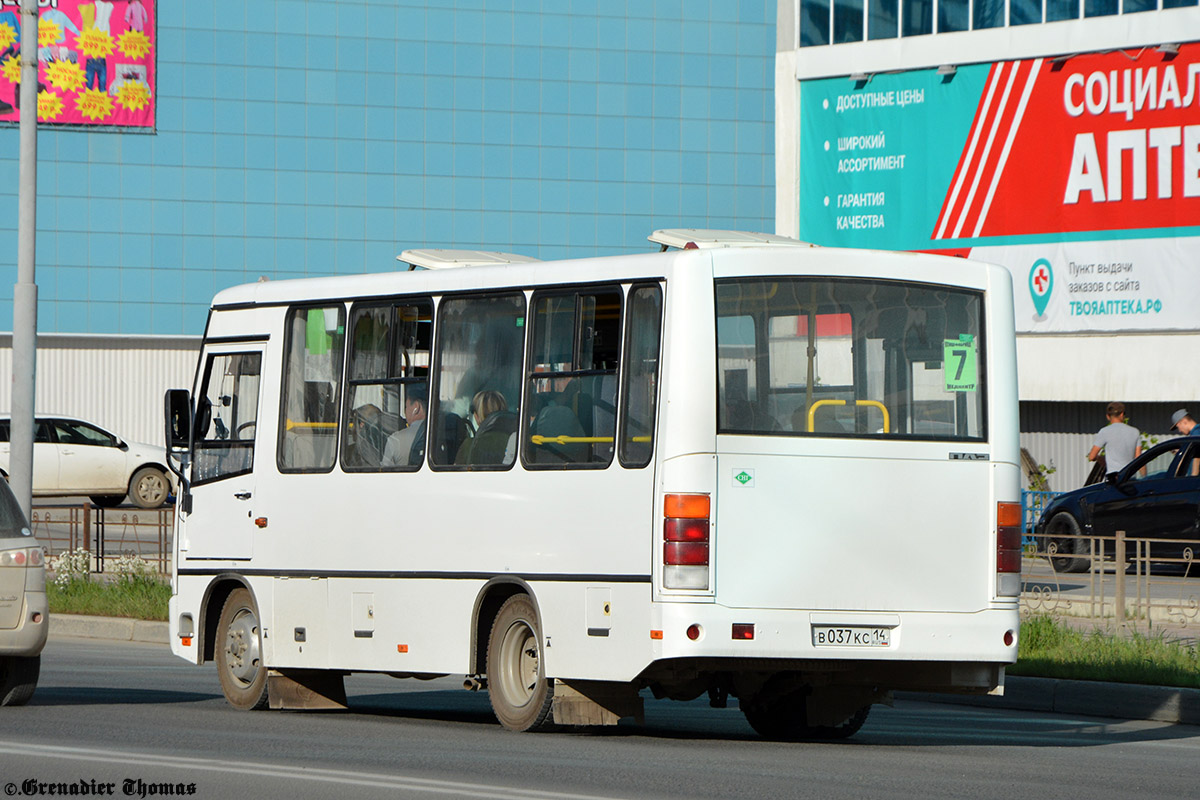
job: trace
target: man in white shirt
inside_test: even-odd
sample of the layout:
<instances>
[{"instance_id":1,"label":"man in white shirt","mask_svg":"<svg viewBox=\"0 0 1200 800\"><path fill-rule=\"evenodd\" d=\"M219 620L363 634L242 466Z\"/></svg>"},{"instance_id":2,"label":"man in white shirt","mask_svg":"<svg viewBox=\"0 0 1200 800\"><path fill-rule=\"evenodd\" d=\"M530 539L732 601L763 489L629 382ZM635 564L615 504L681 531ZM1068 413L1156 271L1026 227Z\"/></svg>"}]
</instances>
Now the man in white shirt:
<instances>
[{"instance_id":1,"label":"man in white shirt","mask_svg":"<svg viewBox=\"0 0 1200 800\"><path fill-rule=\"evenodd\" d=\"M1089 461L1096 461L1098 456L1103 452L1106 466L1106 474L1111 475L1118 472L1141 453L1140 436L1139 430L1125 423L1125 405L1120 402L1111 402L1106 409L1106 414L1109 424L1098 432L1094 445L1087 457Z\"/></svg>"}]
</instances>

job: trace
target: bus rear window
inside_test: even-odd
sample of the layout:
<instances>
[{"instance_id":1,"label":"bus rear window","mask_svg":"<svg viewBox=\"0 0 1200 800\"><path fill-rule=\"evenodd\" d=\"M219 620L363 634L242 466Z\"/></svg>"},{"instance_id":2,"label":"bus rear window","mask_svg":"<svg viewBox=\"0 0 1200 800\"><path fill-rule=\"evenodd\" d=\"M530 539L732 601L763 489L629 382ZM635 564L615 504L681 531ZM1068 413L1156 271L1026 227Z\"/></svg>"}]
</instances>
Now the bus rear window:
<instances>
[{"instance_id":1,"label":"bus rear window","mask_svg":"<svg viewBox=\"0 0 1200 800\"><path fill-rule=\"evenodd\" d=\"M946 440L980 440L985 437L984 352L981 336L982 297L978 292L912 283L824 278L738 279L717 282L719 433L782 435L908 438Z\"/></svg>"}]
</instances>

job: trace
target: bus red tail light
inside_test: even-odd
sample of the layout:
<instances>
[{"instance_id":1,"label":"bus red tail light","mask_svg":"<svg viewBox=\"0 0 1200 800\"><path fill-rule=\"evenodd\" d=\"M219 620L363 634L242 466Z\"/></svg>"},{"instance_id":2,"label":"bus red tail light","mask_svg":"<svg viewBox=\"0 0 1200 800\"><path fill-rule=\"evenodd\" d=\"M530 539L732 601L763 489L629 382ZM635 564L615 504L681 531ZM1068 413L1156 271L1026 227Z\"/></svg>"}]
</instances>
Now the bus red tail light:
<instances>
[{"instance_id":1,"label":"bus red tail light","mask_svg":"<svg viewBox=\"0 0 1200 800\"><path fill-rule=\"evenodd\" d=\"M1020 581L1022 546L1022 511L1020 503L1006 502L998 502L996 520L997 528L997 595L1018 596L1020 592Z\"/></svg>"},{"instance_id":2,"label":"bus red tail light","mask_svg":"<svg viewBox=\"0 0 1200 800\"><path fill-rule=\"evenodd\" d=\"M664 547L664 565L681 565L708 566L708 543L680 542L665 542Z\"/></svg>"},{"instance_id":3,"label":"bus red tail light","mask_svg":"<svg viewBox=\"0 0 1200 800\"><path fill-rule=\"evenodd\" d=\"M664 523L664 542L708 542L709 530L709 523L707 519L666 519Z\"/></svg>"},{"instance_id":4,"label":"bus red tail light","mask_svg":"<svg viewBox=\"0 0 1200 800\"><path fill-rule=\"evenodd\" d=\"M709 541L711 501L709 496L704 494L669 494L664 497L663 548L663 586L669 589L707 589L709 585Z\"/></svg>"}]
</instances>

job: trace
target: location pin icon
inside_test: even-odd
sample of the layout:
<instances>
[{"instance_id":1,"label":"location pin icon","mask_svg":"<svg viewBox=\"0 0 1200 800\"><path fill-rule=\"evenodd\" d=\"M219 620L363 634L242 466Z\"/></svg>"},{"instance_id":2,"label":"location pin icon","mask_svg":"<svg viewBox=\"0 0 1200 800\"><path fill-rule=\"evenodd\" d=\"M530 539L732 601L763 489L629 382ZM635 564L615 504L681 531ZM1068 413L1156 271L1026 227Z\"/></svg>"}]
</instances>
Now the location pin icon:
<instances>
[{"instance_id":1,"label":"location pin icon","mask_svg":"<svg viewBox=\"0 0 1200 800\"><path fill-rule=\"evenodd\" d=\"M1053 284L1053 273L1050 262L1043 258L1038 260L1033 264L1029 276L1029 286L1032 300L1038 317L1044 316L1050 297Z\"/></svg>"}]
</instances>

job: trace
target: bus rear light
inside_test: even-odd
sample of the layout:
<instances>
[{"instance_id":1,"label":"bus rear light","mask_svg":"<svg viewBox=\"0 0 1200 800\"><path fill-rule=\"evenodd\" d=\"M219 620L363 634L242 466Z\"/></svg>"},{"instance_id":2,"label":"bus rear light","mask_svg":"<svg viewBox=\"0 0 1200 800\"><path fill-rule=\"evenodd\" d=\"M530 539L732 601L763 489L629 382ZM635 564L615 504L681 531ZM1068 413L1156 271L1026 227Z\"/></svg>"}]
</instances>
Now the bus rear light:
<instances>
[{"instance_id":1,"label":"bus rear light","mask_svg":"<svg viewBox=\"0 0 1200 800\"><path fill-rule=\"evenodd\" d=\"M670 589L685 589L706 590L708 586L708 566L690 566L677 565L663 567L663 579L664 587Z\"/></svg>"},{"instance_id":2,"label":"bus rear light","mask_svg":"<svg viewBox=\"0 0 1200 800\"><path fill-rule=\"evenodd\" d=\"M1021 568L1022 513L1020 503L1000 502L997 506L997 571L1003 573L1019 573Z\"/></svg>"},{"instance_id":3,"label":"bus rear light","mask_svg":"<svg viewBox=\"0 0 1200 800\"><path fill-rule=\"evenodd\" d=\"M754 623L732 623L732 639L737 640L754 640Z\"/></svg>"},{"instance_id":4,"label":"bus rear light","mask_svg":"<svg viewBox=\"0 0 1200 800\"><path fill-rule=\"evenodd\" d=\"M708 542L665 542L664 547L664 565L673 565L707 566L709 559Z\"/></svg>"},{"instance_id":5,"label":"bus rear light","mask_svg":"<svg viewBox=\"0 0 1200 800\"><path fill-rule=\"evenodd\" d=\"M689 640L695 641L700 639L702 635L702 629L700 625L696 624L691 624L686 630L686 634Z\"/></svg>"},{"instance_id":6,"label":"bus rear light","mask_svg":"<svg viewBox=\"0 0 1200 800\"><path fill-rule=\"evenodd\" d=\"M1006 631L1003 637L1003 641L1005 646L1011 646L1014 644L1015 640L1014 632L1011 629Z\"/></svg>"},{"instance_id":7,"label":"bus rear light","mask_svg":"<svg viewBox=\"0 0 1200 800\"><path fill-rule=\"evenodd\" d=\"M708 519L710 515L710 497L706 494L667 494L664 499L664 517L673 518Z\"/></svg>"},{"instance_id":8,"label":"bus rear light","mask_svg":"<svg viewBox=\"0 0 1200 800\"><path fill-rule=\"evenodd\" d=\"M1023 512L1020 503L1010 502L998 502L996 514L996 552L997 596L1019 596L1021 587L1022 529Z\"/></svg>"},{"instance_id":9,"label":"bus rear light","mask_svg":"<svg viewBox=\"0 0 1200 800\"><path fill-rule=\"evenodd\" d=\"M707 543L709 536L709 524L707 519L669 519L664 520L664 541L669 542L700 542Z\"/></svg>"},{"instance_id":10,"label":"bus rear light","mask_svg":"<svg viewBox=\"0 0 1200 800\"><path fill-rule=\"evenodd\" d=\"M663 549L663 586L668 589L696 589L705 590L709 588L711 498L706 494L681 494L666 494L664 498Z\"/></svg>"}]
</instances>

